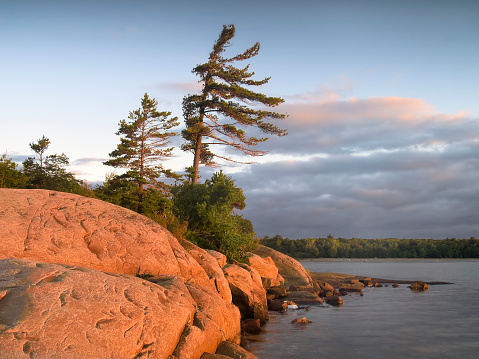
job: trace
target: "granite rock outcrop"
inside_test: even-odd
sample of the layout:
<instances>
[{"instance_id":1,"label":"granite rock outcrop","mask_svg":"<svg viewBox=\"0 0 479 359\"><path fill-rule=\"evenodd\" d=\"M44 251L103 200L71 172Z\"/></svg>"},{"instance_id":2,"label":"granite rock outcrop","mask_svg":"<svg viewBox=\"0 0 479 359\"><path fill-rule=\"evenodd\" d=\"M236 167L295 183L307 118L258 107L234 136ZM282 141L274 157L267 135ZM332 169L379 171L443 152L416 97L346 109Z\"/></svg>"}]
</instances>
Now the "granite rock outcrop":
<instances>
[{"instance_id":1,"label":"granite rock outcrop","mask_svg":"<svg viewBox=\"0 0 479 359\"><path fill-rule=\"evenodd\" d=\"M94 199L53 191L0 189L0 350L2 358L55 357L69 358L90 357L133 358L141 357L198 359L205 353L215 353L220 344L226 342L236 345L240 343L240 311L232 302L231 290L221 267L222 254L205 251L188 242L180 242L160 225L129 210Z\"/></svg>"}]
</instances>

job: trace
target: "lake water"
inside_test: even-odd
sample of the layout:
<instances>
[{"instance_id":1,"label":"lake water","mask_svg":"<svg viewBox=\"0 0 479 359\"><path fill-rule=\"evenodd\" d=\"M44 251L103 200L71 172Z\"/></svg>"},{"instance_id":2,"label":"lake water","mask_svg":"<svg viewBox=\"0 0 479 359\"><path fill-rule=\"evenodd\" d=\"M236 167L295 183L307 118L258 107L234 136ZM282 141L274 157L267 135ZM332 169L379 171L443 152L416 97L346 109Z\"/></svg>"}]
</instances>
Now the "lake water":
<instances>
[{"instance_id":1,"label":"lake water","mask_svg":"<svg viewBox=\"0 0 479 359\"><path fill-rule=\"evenodd\" d=\"M411 358L419 359L456 358L466 359L479 358L479 260L367 260L339 261L307 261L301 262L305 268L315 272L333 272L400 280L447 281L455 284L429 286L429 290L424 292L412 292L405 283L399 287L365 288L363 297L354 293L343 298L345 303L342 307L316 306L307 311L303 310L290 311L285 315L271 313L269 322L264 326L265 332L255 337L246 348L261 359L303 358L312 359L352 358L356 359ZM291 324L291 320L303 316L312 321L309 325L298 327Z\"/></svg>"}]
</instances>

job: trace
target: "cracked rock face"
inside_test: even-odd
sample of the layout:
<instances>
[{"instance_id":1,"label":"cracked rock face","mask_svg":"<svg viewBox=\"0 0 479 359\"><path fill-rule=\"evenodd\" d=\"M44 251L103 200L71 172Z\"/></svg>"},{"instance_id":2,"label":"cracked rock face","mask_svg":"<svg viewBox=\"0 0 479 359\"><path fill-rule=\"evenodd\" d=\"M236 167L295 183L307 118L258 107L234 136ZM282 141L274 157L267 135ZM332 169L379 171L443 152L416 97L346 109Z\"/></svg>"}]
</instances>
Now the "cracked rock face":
<instances>
[{"instance_id":1,"label":"cracked rock face","mask_svg":"<svg viewBox=\"0 0 479 359\"><path fill-rule=\"evenodd\" d=\"M278 269L270 257L263 258L253 253L248 253L247 261L250 266L257 270L261 277L263 278L276 279L278 276Z\"/></svg>"},{"instance_id":2,"label":"cracked rock face","mask_svg":"<svg viewBox=\"0 0 479 359\"><path fill-rule=\"evenodd\" d=\"M280 274L284 280L284 285L288 287L291 285L299 287L314 287L314 281L301 264L294 259L273 249L260 245L256 250L255 248L254 253L264 258L269 256L278 269Z\"/></svg>"},{"instance_id":3,"label":"cracked rock face","mask_svg":"<svg viewBox=\"0 0 479 359\"><path fill-rule=\"evenodd\" d=\"M105 271L132 275L141 274L157 275L166 274L180 275L189 281L215 289L206 273L198 263L178 242L167 230L147 218L129 210L98 200L72 194L41 190L24 190L0 189L0 258L21 258L50 263L58 263L88 267Z\"/></svg>"},{"instance_id":4,"label":"cracked rock face","mask_svg":"<svg viewBox=\"0 0 479 359\"><path fill-rule=\"evenodd\" d=\"M233 299L233 303L237 305L241 313L242 319L259 319L263 325L269 318L267 303L266 292L262 284L261 278L258 272L253 268L247 265L243 264L236 265L232 264L224 267L225 276L229 283Z\"/></svg>"},{"instance_id":5,"label":"cracked rock face","mask_svg":"<svg viewBox=\"0 0 479 359\"><path fill-rule=\"evenodd\" d=\"M106 273L91 269L23 260L8 259L0 261L0 352L3 358L17 358L28 357L55 358L61 353L61 358L135 358L143 355L166 359L173 352L185 328L192 324L196 309L194 301L188 293L172 286L167 289L159 285L128 275Z\"/></svg>"},{"instance_id":6,"label":"cracked rock face","mask_svg":"<svg viewBox=\"0 0 479 359\"><path fill-rule=\"evenodd\" d=\"M129 210L104 202L71 194L40 190L24 190L0 189L0 358L137 358L141 357L164 358L197 359L206 351L211 352L223 341L238 343L240 339L240 312L231 302L231 291L216 257L188 242L182 244L160 225ZM142 273L149 281L136 277Z\"/></svg>"}]
</instances>

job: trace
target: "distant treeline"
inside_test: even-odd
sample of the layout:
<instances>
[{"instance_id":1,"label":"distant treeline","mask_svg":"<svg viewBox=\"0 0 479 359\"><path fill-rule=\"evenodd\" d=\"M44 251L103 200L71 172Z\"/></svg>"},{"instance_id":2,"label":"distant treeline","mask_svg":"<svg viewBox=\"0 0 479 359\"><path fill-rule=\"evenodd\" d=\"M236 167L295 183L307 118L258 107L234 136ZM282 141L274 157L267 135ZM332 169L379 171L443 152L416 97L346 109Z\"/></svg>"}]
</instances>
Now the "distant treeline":
<instances>
[{"instance_id":1,"label":"distant treeline","mask_svg":"<svg viewBox=\"0 0 479 359\"><path fill-rule=\"evenodd\" d=\"M424 239L397 239L393 238L385 239L362 239L354 238L350 239L340 238L333 238L331 235L326 238L311 238L292 240L278 235L271 238L267 236L259 240L264 245L296 258L416 258L479 258L479 240L473 237L469 239L446 239L442 240Z\"/></svg>"}]
</instances>

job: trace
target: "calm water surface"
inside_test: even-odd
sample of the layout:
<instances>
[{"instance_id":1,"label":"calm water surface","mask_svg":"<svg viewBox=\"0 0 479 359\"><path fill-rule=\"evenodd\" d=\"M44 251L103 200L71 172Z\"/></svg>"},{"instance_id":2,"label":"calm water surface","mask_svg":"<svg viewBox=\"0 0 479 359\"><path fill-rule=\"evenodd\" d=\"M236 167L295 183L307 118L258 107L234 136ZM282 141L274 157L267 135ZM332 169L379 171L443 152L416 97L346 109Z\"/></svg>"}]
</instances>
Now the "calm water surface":
<instances>
[{"instance_id":1,"label":"calm water surface","mask_svg":"<svg viewBox=\"0 0 479 359\"><path fill-rule=\"evenodd\" d=\"M303 266L311 271L344 273L391 279L396 279L452 282L455 284L430 286L427 292L412 292L405 284L398 287L366 288L362 297L357 294L346 295L343 307L317 306L307 312L303 310L290 311L285 315L271 313L270 320L264 328L266 332L253 339L247 348L261 359L302 358L318 359L343 358L365 359L380 358L457 358L466 359L479 358L479 260L367 260L345 261L331 261L301 262ZM314 323L298 328L289 323L292 319L305 316Z\"/></svg>"}]
</instances>

